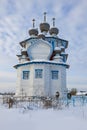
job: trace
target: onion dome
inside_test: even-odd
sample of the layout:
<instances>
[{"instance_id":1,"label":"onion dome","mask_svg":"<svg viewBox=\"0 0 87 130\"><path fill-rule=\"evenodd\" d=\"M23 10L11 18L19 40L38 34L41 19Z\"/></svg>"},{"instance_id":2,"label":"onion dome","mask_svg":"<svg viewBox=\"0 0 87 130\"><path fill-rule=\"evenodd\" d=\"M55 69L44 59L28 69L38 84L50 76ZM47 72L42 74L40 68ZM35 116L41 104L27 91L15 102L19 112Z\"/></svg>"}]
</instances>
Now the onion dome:
<instances>
[{"instance_id":1,"label":"onion dome","mask_svg":"<svg viewBox=\"0 0 87 130\"><path fill-rule=\"evenodd\" d=\"M31 20L33 21L33 28L29 30L29 35L32 36L37 36L38 35L38 31L39 30L35 29L35 19Z\"/></svg>"},{"instance_id":2,"label":"onion dome","mask_svg":"<svg viewBox=\"0 0 87 130\"><path fill-rule=\"evenodd\" d=\"M30 36L33 35L37 36L38 34L38 30L34 29L30 29L32 30L29 30L29 34Z\"/></svg>"},{"instance_id":3,"label":"onion dome","mask_svg":"<svg viewBox=\"0 0 87 130\"><path fill-rule=\"evenodd\" d=\"M42 23L41 22L40 27L41 32L45 32L43 31L48 32L49 31L50 25L47 23Z\"/></svg>"},{"instance_id":4,"label":"onion dome","mask_svg":"<svg viewBox=\"0 0 87 130\"><path fill-rule=\"evenodd\" d=\"M50 35L57 35L59 33L59 29L55 27L55 18L53 18L53 26L49 31Z\"/></svg>"},{"instance_id":5,"label":"onion dome","mask_svg":"<svg viewBox=\"0 0 87 130\"><path fill-rule=\"evenodd\" d=\"M39 33L38 38L41 39L45 40L45 35L44 34L40 34Z\"/></svg>"},{"instance_id":6,"label":"onion dome","mask_svg":"<svg viewBox=\"0 0 87 130\"><path fill-rule=\"evenodd\" d=\"M41 32L46 32L46 34L49 30L50 26L46 21L46 12L44 12L44 22L40 24L40 28Z\"/></svg>"},{"instance_id":7,"label":"onion dome","mask_svg":"<svg viewBox=\"0 0 87 130\"><path fill-rule=\"evenodd\" d=\"M55 34L56 36L59 32L60 31L56 28L51 28L49 31L50 35Z\"/></svg>"}]
</instances>

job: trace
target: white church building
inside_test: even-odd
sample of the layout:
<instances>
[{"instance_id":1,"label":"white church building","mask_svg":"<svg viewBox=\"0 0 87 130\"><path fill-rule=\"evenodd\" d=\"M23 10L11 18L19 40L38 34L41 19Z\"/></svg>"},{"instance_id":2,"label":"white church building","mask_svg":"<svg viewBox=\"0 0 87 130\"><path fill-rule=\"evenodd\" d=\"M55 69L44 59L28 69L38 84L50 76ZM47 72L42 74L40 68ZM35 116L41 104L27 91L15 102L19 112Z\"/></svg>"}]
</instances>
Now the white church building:
<instances>
[{"instance_id":1,"label":"white church building","mask_svg":"<svg viewBox=\"0 0 87 130\"><path fill-rule=\"evenodd\" d=\"M33 25L32 29L29 30L29 39L23 40L25 41L20 42L21 48L22 46L21 54L17 56L19 60L19 62L18 64L14 66L16 68L17 72L17 81L16 92L16 96L22 95L23 94L27 96L36 96L53 97L58 93L60 97L65 97L66 95L67 90L66 83L66 69L70 67L68 66L70 65L66 64L68 54L65 53L65 50L68 46L68 41L61 39L57 36L59 32L58 28L55 27L55 18L53 18L53 24L51 28L49 24L49 23L46 22L46 13L44 13L44 21L39 25L40 29L39 28L40 31L38 33L38 29L35 28L35 21L33 18Z\"/></svg>"}]
</instances>

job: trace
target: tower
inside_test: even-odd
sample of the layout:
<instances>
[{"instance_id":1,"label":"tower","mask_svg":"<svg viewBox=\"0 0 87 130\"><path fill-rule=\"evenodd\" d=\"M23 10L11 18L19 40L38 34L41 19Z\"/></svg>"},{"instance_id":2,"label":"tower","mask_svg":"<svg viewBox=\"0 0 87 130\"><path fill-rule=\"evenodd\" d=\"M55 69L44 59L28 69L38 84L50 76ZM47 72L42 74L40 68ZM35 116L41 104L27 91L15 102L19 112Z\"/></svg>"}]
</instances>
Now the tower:
<instances>
[{"instance_id":1,"label":"tower","mask_svg":"<svg viewBox=\"0 0 87 130\"><path fill-rule=\"evenodd\" d=\"M29 38L21 42L20 41L21 48L22 46L21 54L19 55L17 55L19 60L19 62L18 64L14 66L17 70L17 80L16 95L20 95L24 94L27 96L41 96L48 97L46 96L53 97L57 94L55 93L59 93L60 97L65 97L66 95L67 88L66 85L66 69L70 67L68 66L70 65L66 64L68 54L65 53L65 50L68 46L68 41L61 39L58 36L59 30L56 26L55 28L55 18L53 18L53 27L50 28L49 22L48 24L46 21L46 11L44 14L44 21L39 25L40 29L40 34L38 31L35 27L35 19L33 19L33 28L29 30Z\"/></svg>"}]
</instances>

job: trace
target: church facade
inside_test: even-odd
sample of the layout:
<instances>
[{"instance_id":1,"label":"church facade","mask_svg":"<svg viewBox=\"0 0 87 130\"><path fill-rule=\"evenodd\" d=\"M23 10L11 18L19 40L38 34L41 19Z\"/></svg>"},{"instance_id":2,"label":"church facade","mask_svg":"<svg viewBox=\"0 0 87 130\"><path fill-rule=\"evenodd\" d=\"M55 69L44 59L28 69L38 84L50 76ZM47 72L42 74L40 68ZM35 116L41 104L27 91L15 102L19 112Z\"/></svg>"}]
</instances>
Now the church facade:
<instances>
[{"instance_id":1,"label":"church facade","mask_svg":"<svg viewBox=\"0 0 87 130\"><path fill-rule=\"evenodd\" d=\"M63 39L61 39L57 36L59 32L58 28L55 27L55 20L53 17L53 27L50 27L49 23L46 22L46 13L44 13L44 20L41 24L40 22L40 35L38 31L35 27L35 20L33 20L33 28L29 30L29 35L31 36L27 39L19 43L21 44L22 50L20 55L17 55L19 62L18 64L14 66L16 68L17 72L17 81L16 92L16 96L22 95L31 96L36 96L53 97L58 93L60 97L65 97L66 95L67 90L66 83L66 69L70 67L68 66L70 65L66 64L68 54L65 53L65 50L68 46L68 41Z\"/></svg>"}]
</instances>

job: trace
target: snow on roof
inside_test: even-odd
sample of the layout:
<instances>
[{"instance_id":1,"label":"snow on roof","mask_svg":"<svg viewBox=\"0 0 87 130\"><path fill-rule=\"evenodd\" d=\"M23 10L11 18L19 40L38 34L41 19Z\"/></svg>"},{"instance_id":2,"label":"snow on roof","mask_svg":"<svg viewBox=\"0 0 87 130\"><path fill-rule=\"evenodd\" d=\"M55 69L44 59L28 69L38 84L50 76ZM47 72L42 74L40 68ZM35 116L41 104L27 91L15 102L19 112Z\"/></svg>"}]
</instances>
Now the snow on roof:
<instances>
[{"instance_id":1,"label":"snow on roof","mask_svg":"<svg viewBox=\"0 0 87 130\"><path fill-rule=\"evenodd\" d=\"M67 54L65 52L61 52L61 54Z\"/></svg>"},{"instance_id":2,"label":"snow on roof","mask_svg":"<svg viewBox=\"0 0 87 130\"><path fill-rule=\"evenodd\" d=\"M50 60L52 61L48 60L38 59L34 59L36 60L28 61L26 63L26 61L22 63L20 63L14 66L14 68L16 68L20 66L31 64L38 63L44 63L53 64L66 66L66 68L69 68L69 65L63 62L60 61L56 62L58 61L54 61Z\"/></svg>"},{"instance_id":3,"label":"snow on roof","mask_svg":"<svg viewBox=\"0 0 87 130\"><path fill-rule=\"evenodd\" d=\"M23 46L22 51L26 51L26 47L25 49Z\"/></svg>"},{"instance_id":4,"label":"snow on roof","mask_svg":"<svg viewBox=\"0 0 87 130\"><path fill-rule=\"evenodd\" d=\"M60 46L61 49L64 49L64 46Z\"/></svg>"},{"instance_id":5,"label":"snow on roof","mask_svg":"<svg viewBox=\"0 0 87 130\"><path fill-rule=\"evenodd\" d=\"M86 95L87 93L86 91L80 91L79 93L78 91L76 95L80 96L81 95Z\"/></svg>"},{"instance_id":6,"label":"snow on roof","mask_svg":"<svg viewBox=\"0 0 87 130\"><path fill-rule=\"evenodd\" d=\"M55 47L54 51L55 50L61 50L61 48L59 47Z\"/></svg>"}]
</instances>

